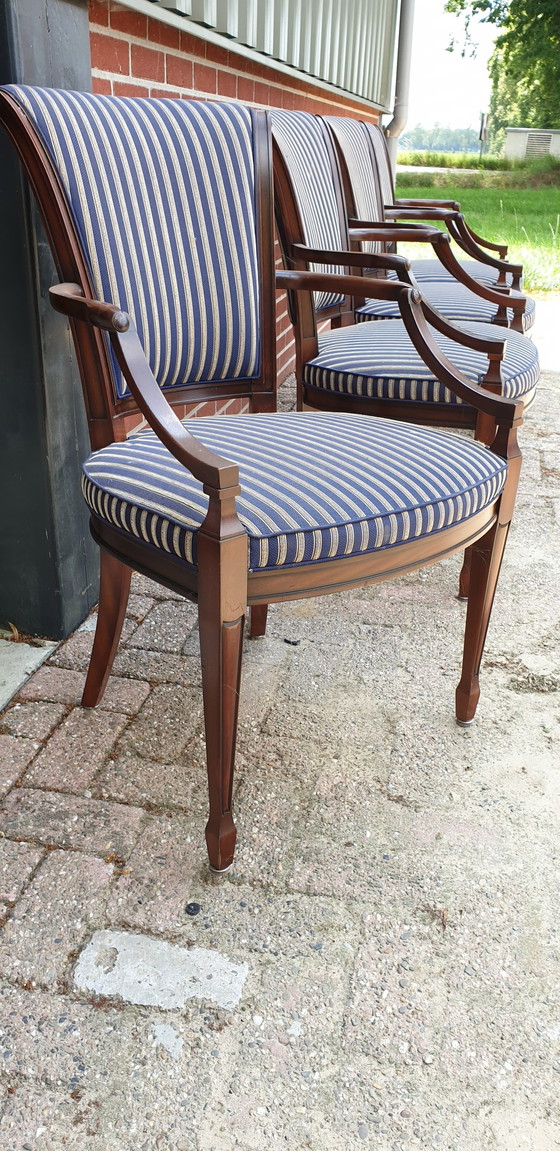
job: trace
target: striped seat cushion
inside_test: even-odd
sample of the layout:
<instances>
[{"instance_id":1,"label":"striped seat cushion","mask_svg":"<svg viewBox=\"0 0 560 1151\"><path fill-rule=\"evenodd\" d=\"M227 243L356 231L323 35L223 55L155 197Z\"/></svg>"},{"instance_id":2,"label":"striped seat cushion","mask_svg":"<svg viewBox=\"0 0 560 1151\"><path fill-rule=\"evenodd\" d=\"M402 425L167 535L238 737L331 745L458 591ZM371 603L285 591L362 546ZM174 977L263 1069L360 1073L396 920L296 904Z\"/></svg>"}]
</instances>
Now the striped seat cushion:
<instances>
[{"instance_id":1,"label":"striped seat cushion","mask_svg":"<svg viewBox=\"0 0 560 1151\"><path fill-rule=\"evenodd\" d=\"M452 281L447 283L437 283L425 282L420 286L423 297L448 320L455 323L476 322L491 323L499 310L496 305L477 296L462 284ZM358 320L373 320L395 318L400 315L398 304L390 301L370 299L356 313ZM523 330L529 331L535 320L535 303L531 298L527 298L526 308L523 317ZM508 309L508 318L511 323L513 317L513 312Z\"/></svg>"},{"instance_id":2,"label":"striped seat cushion","mask_svg":"<svg viewBox=\"0 0 560 1151\"><path fill-rule=\"evenodd\" d=\"M417 352L401 320L387 320L382 323L357 325L323 333L319 337L319 355L305 366L304 383L308 386L344 394L391 400L422 401L455 404L464 402L439 382ZM505 354L502 363L503 394L507 399L523 399L527 405L533 398L539 375L538 352L532 341L516 332L507 329ZM488 366L487 356L455 343L432 329L432 333L447 357L471 381L481 385ZM473 335L488 338L488 327L482 324L464 324L463 328Z\"/></svg>"},{"instance_id":3,"label":"striped seat cushion","mask_svg":"<svg viewBox=\"0 0 560 1151\"><path fill-rule=\"evenodd\" d=\"M422 284L427 281L447 283L454 281L454 277L437 258L415 259L411 261L411 270L418 282ZM463 269L474 279L485 286L492 287L496 285L499 273L497 269L476 260L460 260ZM505 276L507 285L511 287L512 277L509 273ZM397 273L389 272L390 278L398 279Z\"/></svg>"},{"instance_id":4,"label":"striped seat cushion","mask_svg":"<svg viewBox=\"0 0 560 1151\"><path fill-rule=\"evenodd\" d=\"M248 569L268 569L327 560L385 548L439 531L467 519L493 502L503 487L508 465L483 446L439 431L359 415L322 413L284 413L196 419L196 436L207 446L240 465L241 491L236 507L248 537ZM93 514L124 532L180 558L189 565L196 565L196 535L206 513L207 499L200 484L168 453L154 433L148 431L102 449L89 457L84 466L83 491Z\"/></svg>"},{"instance_id":5,"label":"striped seat cushion","mask_svg":"<svg viewBox=\"0 0 560 1151\"><path fill-rule=\"evenodd\" d=\"M7 89L31 116L51 156L64 186L90 267L95 295L131 313L153 374L162 388L259 376L260 363L259 310L257 267L252 113L242 106L142 98L118 99L114 97L13 86ZM116 394L126 395L126 385L113 359Z\"/></svg>"}]
</instances>

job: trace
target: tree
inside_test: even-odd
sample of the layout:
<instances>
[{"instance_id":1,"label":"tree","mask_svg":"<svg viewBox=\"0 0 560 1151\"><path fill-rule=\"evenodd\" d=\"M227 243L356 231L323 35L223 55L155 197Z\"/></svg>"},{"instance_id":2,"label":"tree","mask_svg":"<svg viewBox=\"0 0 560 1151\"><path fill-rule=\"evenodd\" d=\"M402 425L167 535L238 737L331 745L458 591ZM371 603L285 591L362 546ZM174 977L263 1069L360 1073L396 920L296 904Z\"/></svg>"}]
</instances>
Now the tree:
<instances>
[{"instance_id":1,"label":"tree","mask_svg":"<svg viewBox=\"0 0 560 1151\"><path fill-rule=\"evenodd\" d=\"M495 42L495 48L489 62L489 70L492 81L492 93L490 109L491 125L491 141L494 146L503 139L505 127L560 128L560 24L558 0L447 0L445 11L454 14L463 14L465 18L465 44L462 51L473 50L470 19L476 15L484 22L497 25L501 30Z\"/></svg>"},{"instance_id":2,"label":"tree","mask_svg":"<svg viewBox=\"0 0 560 1151\"><path fill-rule=\"evenodd\" d=\"M412 128L407 128L400 139L399 145L401 149L410 150L465 153L470 152L477 152L479 148L478 132L472 128L456 129L443 126L437 122L433 127L426 128L418 124Z\"/></svg>"}]
</instances>

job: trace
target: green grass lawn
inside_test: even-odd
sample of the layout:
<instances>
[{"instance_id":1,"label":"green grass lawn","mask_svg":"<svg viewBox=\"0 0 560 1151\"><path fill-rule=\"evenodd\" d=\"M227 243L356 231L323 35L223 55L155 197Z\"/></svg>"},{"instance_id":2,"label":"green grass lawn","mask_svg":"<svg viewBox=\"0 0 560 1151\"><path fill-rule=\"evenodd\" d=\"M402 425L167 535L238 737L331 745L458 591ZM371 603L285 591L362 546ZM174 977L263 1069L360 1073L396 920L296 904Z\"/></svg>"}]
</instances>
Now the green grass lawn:
<instances>
[{"instance_id":1,"label":"green grass lawn","mask_svg":"<svg viewBox=\"0 0 560 1151\"><path fill-rule=\"evenodd\" d=\"M457 188L447 184L443 187L410 186L408 182L400 188L397 180L397 197L455 199L459 201L466 218L476 232L490 240L507 244L511 261L524 264L525 274L524 286L528 292L560 291L560 188L556 186L517 189ZM427 255L426 246L399 245L399 251L404 255Z\"/></svg>"}]
</instances>

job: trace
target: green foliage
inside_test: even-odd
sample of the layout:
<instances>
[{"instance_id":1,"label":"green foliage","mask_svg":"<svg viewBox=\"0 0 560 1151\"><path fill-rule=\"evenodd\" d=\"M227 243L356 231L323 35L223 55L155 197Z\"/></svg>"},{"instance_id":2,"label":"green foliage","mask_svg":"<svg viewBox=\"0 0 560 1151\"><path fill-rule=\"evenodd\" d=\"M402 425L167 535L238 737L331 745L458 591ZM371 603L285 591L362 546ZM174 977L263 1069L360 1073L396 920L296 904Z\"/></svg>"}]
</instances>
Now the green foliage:
<instances>
[{"instance_id":1,"label":"green foliage","mask_svg":"<svg viewBox=\"0 0 560 1151\"><path fill-rule=\"evenodd\" d=\"M490 240L508 244L510 260L524 264L525 272L524 286L528 292L560 291L560 221L558 188L466 188L448 182L442 190L442 198L459 200L466 219L479 234ZM408 198L421 198L427 195L427 185L413 174L400 173L397 177L396 195ZM416 245L412 246L399 245L399 253L416 257L426 255L425 246ZM410 185L405 176L416 180Z\"/></svg>"},{"instance_id":2,"label":"green foliage","mask_svg":"<svg viewBox=\"0 0 560 1151\"><path fill-rule=\"evenodd\" d=\"M406 129L401 139L401 145L404 149L412 150L460 153L469 152L478 152L479 146L478 132L470 128L460 129L445 127L437 122L433 128L425 128L418 123L414 128Z\"/></svg>"},{"instance_id":3,"label":"green foliage","mask_svg":"<svg viewBox=\"0 0 560 1151\"><path fill-rule=\"evenodd\" d=\"M455 14L464 14L466 41L462 52L471 48L470 23L472 15L480 16L484 22L496 24L501 30L488 66L493 83L490 110L490 141L493 148L498 148L503 141L506 127L528 127L544 129L560 128L560 17L558 0L447 0L446 11Z\"/></svg>"},{"instance_id":4,"label":"green foliage","mask_svg":"<svg viewBox=\"0 0 560 1151\"><path fill-rule=\"evenodd\" d=\"M527 160L510 160L494 155L486 155L479 159L468 154L463 156L443 153L409 152L398 152L398 165L429 167L442 170L422 174L423 186L446 186L455 182L462 187L491 187L514 188L548 186L560 187L560 158L551 156L538 157ZM399 173L399 180L403 186L407 183L411 185L421 178L415 173Z\"/></svg>"},{"instance_id":5,"label":"green foliage","mask_svg":"<svg viewBox=\"0 0 560 1151\"><path fill-rule=\"evenodd\" d=\"M433 151L408 151L404 135L401 139L404 149L398 153L398 163L413 166L426 166L455 169L459 168L487 170L509 170L517 163L499 156L486 154L481 157L472 153L453 153Z\"/></svg>"}]
</instances>

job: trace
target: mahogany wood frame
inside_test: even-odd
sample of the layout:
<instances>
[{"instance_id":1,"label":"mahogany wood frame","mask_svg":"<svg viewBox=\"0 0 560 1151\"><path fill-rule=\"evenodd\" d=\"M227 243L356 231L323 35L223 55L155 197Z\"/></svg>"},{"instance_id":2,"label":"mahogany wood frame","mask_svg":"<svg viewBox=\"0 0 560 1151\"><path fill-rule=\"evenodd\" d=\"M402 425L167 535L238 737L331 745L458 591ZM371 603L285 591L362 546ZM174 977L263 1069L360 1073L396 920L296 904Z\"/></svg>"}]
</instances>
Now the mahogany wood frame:
<instances>
[{"instance_id":1,"label":"mahogany wood frame","mask_svg":"<svg viewBox=\"0 0 560 1151\"><path fill-rule=\"evenodd\" d=\"M198 535L198 566L196 570L92 515L92 532L101 549L101 592L97 630L82 703L92 708L101 698L120 636L132 570L137 570L198 603L209 789L209 815L206 838L211 867L221 872L232 864L236 834L232 813L232 791L244 621L248 605L255 605L261 629L269 602L302 598L365 585L426 566L466 546L472 546L474 561L466 623L462 673L455 698L458 722L471 723L479 696L478 678L483 647L514 503L521 457L516 438L522 407L467 382L440 352L427 325L419 294L407 284L374 281L367 292L397 301L403 320L425 359L444 384L479 410L497 428L491 451L509 462L505 489L493 505L467 521L436 534L373 553L319 563L252 572L247 569L247 537L236 511L235 499L240 490L237 464L207 449L177 417L152 374L130 318L115 304L94 299L85 270L85 260L58 180L45 151L26 118L8 95L0 95L0 116L19 153L33 187L62 276L72 272L71 280L50 289L53 306L71 319L94 448L122 437L122 404L114 399L105 345L101 335L106 332L132 395L124 410L136 404L167 449L201 482L208 497L208 512ZM255 113L262 305L263 358L269 368L274 360L273 291L275 285L272 240L272 190L269 136L264 115ZM287 270L278 274L275 284L303 302L297 307L313 327L313 291L339 291L353 297L363 286L358 276L335 276ZM247 391L265 410L271 406L272 390L263 372L262 388L247 387Z\"/></svg>"},{"instance_id":2,"label":"mahogany wood frame","mask_svg":"<svg viewBox=\"0 0 560 1151\"><path fill-rule=\"evenodd\" d=\"M492 242L477 234L465 219L459 202L434 198L417 199L395 198L393 173L384 135L380 126L367 124L369 148L373 158L373 170L378 192L378 203L383 204L382 183L379 168L379 158L374 149L372 138L374 132L378 135L387 181L392 191L392 203L383 205L383 215L385 220L397 219L416 220L443 220L450 235L469 257L498 270L497 286L506 286L506 275L511 274L513 290L521 290L522 266L506 262L507 246ZM492 256L490 252L497 252L498 258Z\"/></svg>"},{"instance_id":3,"label":"mahogany wood frame","mask_svg":"<svg viewBox=\"0 0 560 1151\"><path fill-rule=\"evenodd\" d=\"M324 121L327 132L331 135L338 162L336 176L342 181L351 248L360 250L360 241L376 240L383 245L383 251L391 250L395 255L397 241L430 243L437 257L453 278L466 287L475 295L496 305L498 309L492 323L497 326L510 327L507 310L513 311L512 328L522 333L526 298L518 291L523 267L499 263L476 246L461 213L448 207L411 208L399 210L384 206L379 219L364 221L358 217L354 196L352 180L345 155L328 117ZM458 260L450 246L449 238L454 239L472 257L500 269L498 283L493 289L475 280ZM377 157L369 134L367 144L371 167L371 179L377 190L377 201L381 204L381 181ZM440 221L445 223L449 236L432 227L422 226L419 221ZM410 270L407 262L405 271L399 277L411 282ZM512 290L506 285L506 272L512 273ZM377 270L377 275L385 275L384 271ZM372 272L364 267L364 275ZM403 218L408 221L405 225L399 221ZM355 301L357 307L364 301Z\"/></svg>"},{"instance_id":4,"label":"mahogany wood frame","mask_svg":"<svg viewBox=\"0 0 560 1151\"><path fill-rule=\"evenodd\" d=\"M315 312L312 297L290 298L290 311L295 335L297 398L298 408L309 407L325 410L343 410L434 426L443 426L475 429L477 438L490 444L495 434L495 424L487 415L473 406L419 401L407 401L343 395L306 387L303 377L305 365L318 354L317 324L325 320L348 326L355 322L354 307L371 294L382 293L382 285L393 282L376 278L377 289L374 293L371 277L361 279L361 291L353 297L346 295L340 305ZM362 273L375 267L382 277L388 269L394 270L402 283L412 283L407 260L389 253L372 254L354 250L359 237L350 235L343 177L334 139L325 121L319 119L332 166L341 236L346 238L346 249L339 252L312 249L307 246L292 178L283 155L275 141L273 151L275 202L277 228L286 267L305 271L312 264L339 265L344 273L355 267ZM456 342L488 356L488 368L484 380L485 389L499 395L502 389L500 365L505 351L505 341L491 324L486 339L474 336L451 323L421 296L421 305L425 318L435 329ZM449 237L434 228L415 229L414 238L422 233L434 243L444 262L451 256ZM409 333L418 351L422 352L413 329ZM362 238L372 238L367 230Z\"/></svg>"}]
</instances>

